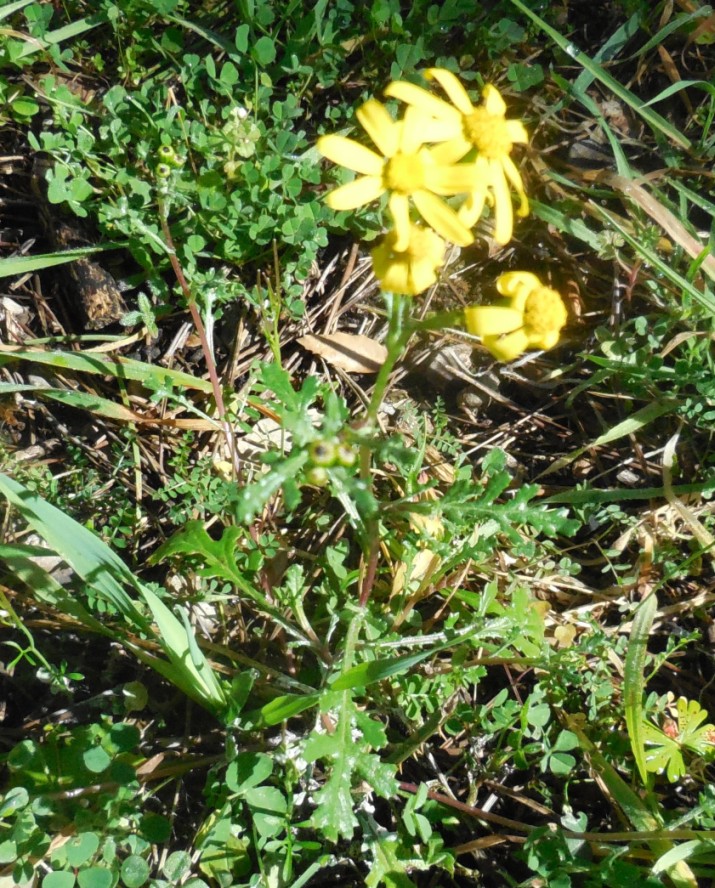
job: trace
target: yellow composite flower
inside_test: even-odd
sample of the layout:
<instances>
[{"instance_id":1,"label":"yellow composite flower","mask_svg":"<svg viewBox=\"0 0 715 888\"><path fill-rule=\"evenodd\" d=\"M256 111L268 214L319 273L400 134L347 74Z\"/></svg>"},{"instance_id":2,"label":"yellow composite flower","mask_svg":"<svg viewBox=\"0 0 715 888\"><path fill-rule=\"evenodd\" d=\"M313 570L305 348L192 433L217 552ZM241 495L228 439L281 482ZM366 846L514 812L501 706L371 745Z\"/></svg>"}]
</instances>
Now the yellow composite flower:
<instances>
[{"instance_id":1,"label":"yellow composite flower","mask_svg":"<svg viewBox=\"0 0 715 888\"><path fill-rule=\"evenodd\" d=\"M537 276L530 272L515 271L502 274L497 281L497 290L510 301L505 306L477 306L467 307L464 312L466 329L471 333L480 337L483 344L496 359L505 362L513 360L528 348L551 349L557 344L561 330L567 322L568 316L566 307L558 292L542 284Z\"/></svg>"},{"instance_id":2,"label":"yellow composite flower","mask_svg":"<svg viewBox=\"0 0 715 888\"><path fill-rule=\"evenodd\" d=\"M382 289L395 293L410 295L418 295L436 282L438 271L443 262L445 253L445 242L431 230L411 223L410 228L409 241L405 250L397 250L396 245L398 238L395 230L389 231L380 244L371 251L373 269Z\"/></svg>"},{"instance_id":3,"label":"yellow composite flower","mask_svg":"<svg viewBox=\"0 0 715 888\"><path fill-rule=\"evenodd\" d=\"M506 105L498 90L492 85L486 85L482 93L482 105L474 107L464 87L455 75L446 69L432 68L425 72L426 78L436 80L446 92L452 104L411 83L396 81L388 85L384 94L401 100L431 116L451 128L451 136L432 151L436 161L455 162L462 159L474 148L478 152L475 161L476 183L459 212L460 220L471 228L481 216L486 200L494 205L494 239L501 244L506 244L511 238L513 230L513 213L509 185L515 190L520 202L517 212L521 216L527 216L529 207L520 173L510 156L514 144L528 142L526 129L521 121L505 119Z\"/></svg>"},{"instance_id":4,"label":"yellow composite flower","mask_svg":"<svg viewBox=\"0 0 715 888\"><path fill-rule=\"evenodd\" d=\"M377 152L351 139L334 134L323 136L317 142L318 151L332 161L360 174L355 180L330 192L325 201L335 210L349 210L370 203L388 192L388 206L396 232L395 248L400 251L407 249L410 237L410 201L429 226L445 239L461 246L469 245L474 240L469 228L440 197L472 192L475 186L475 172L471 164L459 164L449 161L436 160L425 143L442 139L449 133L441 123L409 107L401 121L394 121L383 104L371 98L356 111L358 120L375 144Z\"/></svg>"}]
</instances>

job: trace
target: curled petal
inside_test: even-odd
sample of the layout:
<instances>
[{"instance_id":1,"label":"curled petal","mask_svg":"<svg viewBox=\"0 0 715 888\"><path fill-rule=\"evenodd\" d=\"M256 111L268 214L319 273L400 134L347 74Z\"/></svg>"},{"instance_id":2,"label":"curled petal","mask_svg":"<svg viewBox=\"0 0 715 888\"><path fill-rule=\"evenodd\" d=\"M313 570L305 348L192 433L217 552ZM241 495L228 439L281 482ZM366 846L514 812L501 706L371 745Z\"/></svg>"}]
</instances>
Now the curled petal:
<instances>
[{"instance_id":1,"label":"curled petal","mask_svg":"<svg viewBox=\"0 0 715 888\"><path fill-rule=\"evenodd\" d=\"M473 113L474 107L465 89L457 77L451 72L445 69L439 68L431 68L426 71L426 77L437 81L447 94L450 100L458 111L465 116Z\"/></svg>"},{"instance_id":2,"label":"curled petal","mask_svg":"<svg viewBox=\"0 0 715 888\"><path fill-rule=\"evenodd\" d=\"M520 355L530 347L530 340L526 333L521 329L501 337L485 337L482 341L483 344L496 359L505 362L512 361Z\"/></svg>"},{"instance_id":3,"label":"curled petal","mask_svg":"<svg viewBox=\"0 0 715 888\"><path fill-rule=\"evenodd\" d=\"M401 194L396 192L392 192L389 197L388 206L393 219L395 234L395 240L392 248L397 252L405 251L409 247L410 236L409 202L407 196Z\"/></svg>"},{"instance_id":4,"label":"curled petal","mask_svg":"<svg viewBox=\"0 0 715 888\"><path fill-rule=\"evenodd\" d=\"M453 210L438 197L430 192L423 190L417 190L412 195L416 208L428 224L432 228L446 240L460 246L467 246L473 242L473 236L469 230L460 220L457 213Z\"/></svg>"},{"instance_id":5,"label":"curled petal","mask_svg":"<svg viewBox=\"0 0 715 888\"><path fill-rule=\"evenodd\" d=\"M495 337L511 333L523 326L523 314L510 307L498 306L471 306L464 309L465 325L469 332L482 338L487 337Z\"/></svg>"},{"instance_id":6,"label":"curled petal","mask_svg":"<svg viewBox=\"0 0 715 888\"><path fill-rule=\"evenodd\" d=\"M517 168L509 156L505 155L502 159L502 165L507 178L520 200L520 205L517 211L518 215L522 217L528 215L529 209L529 205L527 197L523 187L523 182L520 174Z\"/></svg>"},{"instance_id":7,"label":"curled petal","mask_svg":"<svg viewBox=\"0 0 715 888\"><path fill-rule=\"evenodd\" d=\"M494 238L497 243L504 245L511 239L513 231L513 211L511 201L511 197L504 172L502 167L501 160L490 160L491 178L494 200Z\"/></svg>"},{"instance_id":8,"label":"curled petal","mask_svg":"<svg viewBox=\"0 0 715 888\"><path fill-rule=\"evenodd\" d=\"M482 215L484 204L488 197L488 190L490 170L488 161L482 157L478 157L474 163L476 185L460 209L458 214L461 221L469 228L473 227Z\"/></svg>"},{"instance_id":9,"label":"curled petal","mask_svg":"<svg viewBox=\"0 0 715 888\"><path fill-rule=\"evenodd\" d=\"M496 286L499 293L506 297L514 297L523 293L524 301L532 292L541 287L541 283L538 277L530 272L516 271L502 273L496 281Z\"/></svg>"},{"instance_id":10,"label":"curled petal","mask_svg":"<svg viewBox=\"0 0 715 888\"><path fill-rule=\"evenodd\" d=\"M349 183L334 190L326 196L326 202L329 207L335 210L350 210L372 202L380 197L385 190L381 176L362 176Z\"/></svg>"},{"instance_id":11,"label":"curled petal","mask_svg":"<svg viewBox=\"0 0 715 888\"><path fill-rule=\"evenodd\" d=\"M383 159L373 151L351 139L336 135L326 135L319 138L316 146L319 152L335 163L359 173L375 176L381 175L384 163Z\"/></svg>"},{"instance_id":12,"label":"curled petal","mask_svg":"<svg viewBox=\"0 0 715 888\"><path fill-rule=\"evenodd\" d=\"M502 117L506 114L506 105L498 90L492 84L488 84L483 88L482 97L485 109L491 115Z\"/></svg>"},{"instance_id":13,"label":"curled petal","mask_svg":"<svg viewBox=\"0 0 715 888\"><path fill-rule=\"evenodd\" d=\"M389 84L384 91L385 95L398 99L420 110L433 117L450 121L457 131L461 128L461 118L459 112L446 102L418 86L404 81L394 81Z\"/></svg>"},{"instance_id":14,"label":"curled petal","mask_svg":"<svg viewBox=\"0 0 715 888\"><path fill-rule=\"evenodd\" d=\"M398 151L400 130L391 117L384 105L375 99L370 99L357 110L356 115L360 123L384 157L392 157Z\"/></svg>"}]
</instances>

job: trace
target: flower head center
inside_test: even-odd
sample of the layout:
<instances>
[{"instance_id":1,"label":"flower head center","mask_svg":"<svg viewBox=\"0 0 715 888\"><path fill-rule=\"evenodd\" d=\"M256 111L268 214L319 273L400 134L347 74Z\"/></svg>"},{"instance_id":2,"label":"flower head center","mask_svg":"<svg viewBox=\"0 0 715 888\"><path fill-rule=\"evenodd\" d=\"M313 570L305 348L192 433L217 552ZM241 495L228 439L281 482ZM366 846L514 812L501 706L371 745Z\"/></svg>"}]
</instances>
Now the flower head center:
<instances>
[{"instance_id":1,"label":"flower head center","mask_svg":"<svg viewBox=\"0 0 715 888\"><path fill-rule=\"evenodd\" d=\"M383 176L384 184L387 190L407 195L423 188L425 183L425 173L424 162L421 156L415 153L409 153L397 152L386 164Z\"/></svg>"},{"instance_id":2,"label":"flower head center","mask_svg":"<svg viewBox=\"0 0 715 888\"><path fill-rule=\"evenodd\" d=\"M486 108L478 107L470 114L465 116L463 125L465 138L473 144L484 157L496 159L508 155L511 151L513 143L510 137L507 122L504 117L488 113Z\"/></svg>"},{"instance_id":3,"label":"flower head center","mask_svg":"<svg viewBox=\"0 0 715 888\"><path fill-rule=\"evenodd\" d=\"M530 294L526 300L523 316L524 329L529 334L537 336L560 331L567 321L567 312L559 293L547 287L539 287Z\"/></svg>"}]
</instances>

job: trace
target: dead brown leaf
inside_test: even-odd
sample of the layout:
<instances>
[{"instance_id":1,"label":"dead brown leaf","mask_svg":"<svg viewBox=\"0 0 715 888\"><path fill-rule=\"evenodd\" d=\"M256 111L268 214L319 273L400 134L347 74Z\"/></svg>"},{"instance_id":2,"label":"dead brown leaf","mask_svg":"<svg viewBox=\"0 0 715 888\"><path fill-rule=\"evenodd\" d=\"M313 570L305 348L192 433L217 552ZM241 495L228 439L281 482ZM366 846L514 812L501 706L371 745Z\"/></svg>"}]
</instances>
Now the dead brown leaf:
<instances>
[{"instance_id":1,"label":"dead brown leaf","mask_svg":"<svg viewBox=\"0 0 715 888\"><path fill-rule=\"evenodd\" d=\"M318 335L310 334L298 339L298 343L312 353L320 357L329 364L348 373L377 373L386 359L387 349L380 343L364 335L343 333L339 332L331 335Z\"/></svg>"}]
</instances>

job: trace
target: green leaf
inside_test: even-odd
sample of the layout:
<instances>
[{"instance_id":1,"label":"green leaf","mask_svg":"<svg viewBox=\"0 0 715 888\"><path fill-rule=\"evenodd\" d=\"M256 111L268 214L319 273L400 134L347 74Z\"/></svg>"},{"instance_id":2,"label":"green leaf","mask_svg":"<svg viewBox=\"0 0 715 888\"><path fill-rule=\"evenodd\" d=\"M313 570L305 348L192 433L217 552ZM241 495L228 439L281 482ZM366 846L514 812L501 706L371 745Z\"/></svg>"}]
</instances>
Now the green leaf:
<instances>
[{"instance_id":1,"label":"green leaf","mask_svg":"<svg viewBox=\"0 0 715 888\"><path fill-rule=\"evenodd\" d=\"M341 836L347 839L352 837L357 821L354 811L353 794L353 784L356 778L361 778L376 792L386 798L392 796L398 790L395 775L396 765L381 762L378 756L370 751L372 747L359 726L356 707L349 692L342 692L339 696L339 712L336 730L331 734L312 732L305 745L304 754L306 761L325 760L331 764L331 772L324 786L315 796L316 809L310 821L331 841L336 841ZM384 739L384 733L380 731L379 737ZM368 732L372 737L373 731L371 727Z\"/></svg>"},{"instance_id":2,"label":"green leaf","mask_svg":"<svg viewBox=\"0 0 715 888\"><path fill-rule=\"evenodd\" d=\"M18 858L17 847L17 842L13 840L6 840L1 842L0 843L0 864L7 864L12 863Z\"/></svg>"},{"instance_id":3,"label":"green leaf","mask_svg":"<svg viewBox=\"0 0 715 888\"><path fill-rule=\"evenodd\" d=\"M538 64L525 64L516 62L509 65L507 71L507 77L514 85L516 91L524 91L529 89L542 83L544 79L544 72L542 66Z\"/></svg>"},{"instance_id":4,"label":"green leaf","mask_svg":"<svg viewBox=\"0 0 715 888\"><path fill-rule=\"evenodd\" d=\"M188 873L191 867L191 857L187 851L175 851L170 854L163 865L162 872L167 879L174 884L178 884L183 877Z\"/></svg>"},{"instance_id":5,"label":"green leaf","mask_svg":"<svg viewBox=\"0 0 715 888\"><path fill-rule=\"evenodd\" d=\"M268 726L279 724L318 704L320 700L320 693L296 695L290 694L279 696L262 707L260 711L262 721Z\"/></svg>"},{"instance_id":6,"label":"green leaf","mask_svg":"<svg viewBox=\"0 0 715 888\"><path fill-rule=\"evenodd\" d=\"M481 625L474 626L446 641L432 646L426 650L411 654L365 662L349 669L337 676L330 684L331 689L338 691L366 686L382 679L404 672L438 652L452 649L462 642L487 635L498 637L510 626L510 620L499 619L490 622L486 627Z\"/></svg>"},{"instance_id":7,"label":"green leaf","mask_svg":"<svg viewBox=\"0 0 715 888\"><path fill-rule=\"evenodd\" d=\"M74 888L75 884L75 875L68 872L53 872L45 876L42 882L42 888Z\"/></svg>"},{"instance_id":8,"label":"green leaf","mask_svg":"<svg viewBox=\"0 0 715 888\"><path fill-rule=\"evenodd\" d=\"M644 671L647 654L647 645L651 627L657 611L657 596L651 591L643 600L637 609L633 620L624 667L624 701L626 724L633 754L643 783L648 787L648 769L646 760L643 709L643 696L645 681Z\"/></svg>"},{"instance_id":9,"label":"green leaf","mask_svg":"<svg viewBox=\"0 0 715 888\"><path fill-rule=\"evenodd\" d=\"M148 880L150 873L150 867L146 860L136 854L132 854L123 861L120 872L122 880L127 888L141 888Z\"/></svg>"},{"instance_id":10,"label":"green leaf","mask_svg":"<svg viewBox=\"0 0 715 888\"><path fill-rule=\"evenodd\" d=\"M215 713L224 711L228 703L221 684L187 629L149 588L141 584L115 552L91 532L58 509L5 475L0 474L0 491L18 510L23 517L73 569L85 582L109 602L116 611L123 615L131 627L158 641L170 662L162 662L152 654L125 640L125 646L200 703ZM159 629L158 636L121 584L127 585L140 593L149 606Z\"/></svg>"},{"instance_id":11,"label":"green leaf","mask_svg":"<svg viewBox=\"0 0 715 888\"><path fill-rule=\"evenodd\" d=\"M97 746L86 750L83 754L83 760L86 768L91 772L95 774L101 774L111 763L111 758L101 746Z\"/></svg>"},{"instance_id":12,"label":"green leaf","mask_svg":"<svg viewBox=\"0 0 715 888\"><path fill-rule=\"evenodd\" d=\"M249 790L266 781L273 771L273 761L271 757L263 753L257 752L244 752L238 754L234 760L227 767L225 780L229 791L244 794Z\"/></svg>"},{"instance_id":13,"label":"green leaf","mask_svg":"<svg viewBox=\"0 0 715 888\"><path fill-rule=\"evenodd\" d=\"M99 538L58 509L7 476L0 474L0 491L17 509L26 522L43 537L50 547L68 563L77 574L129 621L130 625L151 636L149 623L137 608L135 603L122 587L121 583L136 586L135 577L120 558Z\"/></svg>"},{"instance_id":14,"label":"green leaf","mask_svg":"<svg viewBox=\"0 0 715 888\"><path fill-rule=\"evenodd\" d=\"M70 840L65 847L68 862L71 867L76 868L81 866L89 861L96 853L99 847L99 838L97 834L92 832L82 833Z\"/></svg>"},{"instance_id":15,"label":"green leaf","mask_svg":"<svg viewBox=\"0 0 715 888\"><path fill-rule=\"evenodd\" d=\"M149 813L142 816L140 823L140 834L147 841L153 844L159 844L167 841L171 834L172 828L170 820L163 815L153 813Z\"/></svg>"},{"instance_id":16,"label":"green leaf","mask_svg":"<svg viewBox=\"0 0 715 888\"><path fill-rule=\"evenodd\" d=\"M115 878L112 872L107 868L95 866L80 871L77 878L79 888L113 888L115 882Z\"/></svg>"},{"instance_id":17,"label":"green leaf","mask_svg":"<svg viewBox=\"0 0 715 888\"><path fill-rule=\"evenodd\" d=\"M0 278L28 273L72 262L84 257L111 249L119 248L120 244L113 243L100 246L83 247L50 254L41 254L29 256L19 256L0 259Z\"/></svg>"},{"instance_id":18,"label":"green leaf","mask_svg":"<svg viewBox=\"0 0 715 888\"><path fill-rule=\"evenodd\" d=\"M160 391L168 386L174 386L180 389L199 390L210 394L212 390L210 382L187 373L126 358L112 357L96 352L67 352L32 350L12 347L3 349L0 353L0 366L18 360L25 360L32 363L50 366L59 370L70 370L110 376L119 379L139 382L151 391Z\"/></svg>"},{"instance_id":19,"label":"green leaf","mask_svg":"<svg viewBox=\"0 0 715 888\"><path fill-rule=\"evenodd\" d=\"M556 460L544 471L537 477L542 478L562 469L577 459L585 452L612 442L626 436L634 434L641 429L661 416L675 411L680 403L671 397L654 402L638 410L626 419L618 423L588 444Z\"/></svg>"},{"instance_id":20,"label":"green leaf","mask_svg":"<svg viewBox=\"0 0 715 888\"><path fill-rule=\"evenodd\" d=\"M261 36L254 44L252 50L252 56L258 64L265 67L271 64L276 59L276 51L274 42L269 36Z\"/></svg>"},{"instance_id":21,"label":"green leaf","mask_svg":"<svg viewBox=\"0 0 715 888\"><path fill-rule=\"evenodd\" d=\"M2 798L0 802L0 818L7 818L26 807L30 802L28 790L23 787L15 787L7 792Z\"/></svg>"}]
</instances>

